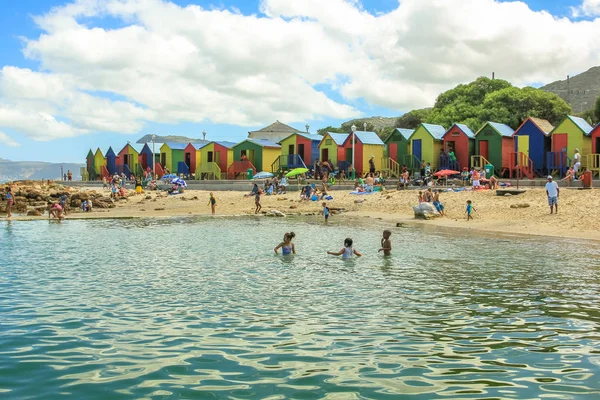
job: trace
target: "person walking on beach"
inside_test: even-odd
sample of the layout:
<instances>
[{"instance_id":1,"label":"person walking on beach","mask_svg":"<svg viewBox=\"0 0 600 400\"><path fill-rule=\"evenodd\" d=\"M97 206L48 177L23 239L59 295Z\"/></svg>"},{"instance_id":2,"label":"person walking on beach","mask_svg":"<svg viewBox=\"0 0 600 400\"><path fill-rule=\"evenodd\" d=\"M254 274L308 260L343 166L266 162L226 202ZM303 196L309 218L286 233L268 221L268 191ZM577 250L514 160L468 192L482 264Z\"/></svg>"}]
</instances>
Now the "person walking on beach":
<instances>
[{"instance_id":1,"label":"person walking on beach","mask_svg":"<svg viewBox=\"0 0 600 400\"><path fill-rule=\"evenodd\" d=\"M290 233L285 233L283 240L279 245L274 248L275 254L279 254L277 250L281 248L282 252L282 255L289 255L296 254L295 250L295 246L292 242L293 238L295 237L295 233L293 232L288 232Z\"/></svg>"},{"instance_id":2,"label":"person walking on beach","mask_svg":"<svg viewBox=\"0 0 600 400\"><path fill-rule=\"evenodd\" d=\"M558 214L558 206L559 188L557 183L553 179L553 178L550 174L547 178L548 181L545 187L548 199L548 203L550 207L550 214L553 214L554 209Z\"/></svg>"},{"instance_id":3,"label":"person walking on beach","mask_svg":"<svg viewBox=\"0 0 600 400\"><path fill-rule=\"evenodd\" d=\"M261 196L260 190L254 194L255 200L256 209L255 210L255 214L257 214L261 211L262 207L260 201L260 194Z\"/></svg>"},{"instance_id":4,"label":"person walking on beach","mask_svg":"<svg viewBox=\"0 0 600 400\"><path fill-rule=\"evenodd\" d=\"M69 182L72 181L72 172L69 170L68 169L67 176Z\"/></svg>"},{"instance_id":5,"label":"person walking on beach","mask_svg":"<svg viewBox=\"0 0 600 400\"><path fill-rule=\"evenodd\" d=\"M578 178L578 172L580 168L581 164L581 156L577 147L574 152L573 160L574 178L576 181Z\"/></svg>"},{"instance_id":6,"label":"person walking on beach","mask_svg":"<svg viewBox=\"0 0 600 400\"><path fill-rule=\"evenodd\" d=\"M378 252L379 252L383 251L385 256L387 256L391 255L391 251L392 249L390 237L391 235L391 231L389 230L384 230L383 232L383 236L381 240L381 247Z\"/></svg>"},{"instance_id":7,"label":"person walking on beach","mask_svg":"<svg viewBox=\"0 0 600 400\"><path fill-rule=\"evenodd\" d=\"M208 203L211 207L212 215L215 215L216 207L216 200L212 192L210 192L209 203Z\"/></svg>"},{"instance_id":8,"label":"person walking on beach","mask_svg":"<svg viewBox=\"0 0 600 400\"><path fill-rule=\"evenodd\" d=\"M343 259L350 259L354 254L358 257L362 257L362 254L360 253L352 247L353 245L353 240L350 238L346 238L344 242L344 248L337 252L328 251L327 254L332 255L339 256L341 255Z\"/></svg>"},{"instance_id":9,"label":"person walking on beach","mask_svg":"<svg viewBox=\"0 0 600 400\"><path fill-rule=\"evenodd\" d=\"M6 200L6 207L7 219L11 219L12 215L11 211L13 206L15 205L14 198L11 187L7 185L6 190L5 198Z\"/></svg>"},{"instance_id":10,"label":"person walking on beach","mask_svg":"<svg viewBox=\"0 0 600 400\"><path fill-rule=\"evenodd\" d=\"M467 200L466 212L467 214L467 221L472 220L473 220L473 218L472 213L476 211L476 210L472 204L472 202L471 200Z\"/></svg>"}]
</instances>

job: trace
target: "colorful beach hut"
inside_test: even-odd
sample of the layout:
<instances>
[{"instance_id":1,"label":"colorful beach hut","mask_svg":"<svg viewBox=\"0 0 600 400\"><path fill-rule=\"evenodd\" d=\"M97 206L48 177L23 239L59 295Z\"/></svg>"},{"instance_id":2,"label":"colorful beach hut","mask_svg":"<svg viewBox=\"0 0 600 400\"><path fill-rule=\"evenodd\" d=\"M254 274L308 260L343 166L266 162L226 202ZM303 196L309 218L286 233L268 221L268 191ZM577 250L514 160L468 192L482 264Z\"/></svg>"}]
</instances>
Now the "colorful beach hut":
<instances>
[{"instance_id":1,"label":"colorful beach hut","mask_svg":"<svg viewBox=\"0 0 600 400\"><path fill-rule=\"evenodd\" d=\"M115 174L117 169L117 156L112 147L111 148L110 146L105 155L106 161L106 166L109 174Z\"/></svg>"},{"instance_id":2,"label":"colorful beach hut","mask_svg":"<svg viewBox=\"0 0 600 400\"><path fill-rule=\"evenodd\" d=\"M345 158L343 159L349 163L352 163L353 137L355 137L354 142L355 153L354 162L355 163L354 167L358 175L359 174L364 174L369 172L369 160L373 155L376 170L381 170L385 147L384 143L379 137L376 132L364 131L357 131L354 133L349 134L343 144Z\"/></svg>"},{"instance_id":3,"label":"colorful beach hut","mask_svg":"<svg viewBox=\"0 0 600 400\"><path fill-rule=\"evenodd\" d=\"M414 132L412 129L396 128L386 139L384 142L386 146L387 156L399 164L404 164L406 157L409 153L410 142L409 139Z\"/></svg>"},{"instance_id":4,"label":"colorful beach hut","mask_svg":"<svg viewBox=\"0 0 600 400\"><path fill-rule=\"evenodd\" d=\"M529 117L513 132L514 144L514 151L516 154L511 161L511 169L523 164L531 163L533 171L537 172L538 175L542 176L547 173L546 162L546 154L551 152L551 143L550 132L555 128L546 120L537 118Z\"/></svg>"},{"instance_id":5,"label":"colorful beach hut","mask_svg":"<svg viewBox=\"0 0 600 400\"><path fill-rule=\"evenodd\" d=\"M117 173L123 173L128 177L132 174L136 173L138 162L139 156L139 152L128 142L119 152L117 156Z\"/></svg>"},{"instance_id":6,"label":"colorful beach hut","mask_svg":"<svg viewBox=\"0 0 600 400\"><path fill-rule=\"evenodd\" d=\"M495 173L499 176L502 176L504 172L510 170L510 156L514 149L513 136L514 130L505 124L487 121L479 130L475 135L476 142L475 147L475 156L472 157L472 166L482 168L490 164L494 166Z\"/></svg>"},{"instance_id":7,"label":"colorful beach hut","mask_svg":"<svg viewBox=\"0 0 600 400\"><path fill-rule=\"evenodd\" d=\"M95 180L97 175L95 171L94 164L94 152L90 149L86 157L86 163L87 179L90 180Z\"/></svg>"},{"instance_id":8,"label":"colorful beach hut","mask_svg":"<svg viewBox=\"0 0 600 400\"><path fill-rule=\"evenodd\" d=\"M285 170L301 167L310 166L319 156L319 145L323 137L321 135L305 133L294 133L280 141L281 149L281 154L272 166L272 171Z\"/></svg>"},{"instance_id":9,"label":"colorful beach hut","mask_svg":"<svg viewBox=\"0 0 600 400\"><path fill-rule=\"evenodd\" d=\"M440 157L440 169L451 169L460 171L464 167L469 167L470 157L474 154L475 144L475 135L469 127L463 124L455 124L447 130L442 138L443 153ZM455 154L456 161L451 160L447 154L451 152Z\"/></svg>"},{"instance_id":10,"label":"colorful beach hut","mask_svg":"<svg viewBox=\"0 0 600 400\"><path fill-rule=\"evenodd\" d=\"M97 148L96 152L94 154L94 170L96 174L101 175L102 173L102 167L106 167L106 159L102 152L100 148Z\"/></svg>"},{"instance_id":11,"label":"colorful beach hut","mask_svg":"<svg viewBox=\"0 0 600 400\"><path fill-rule=\"evenodd\" d=\"M591 171L595 176L596 174L600 175L600 122L590 133L590 137L592 144L592 153L586 156L586 168Z\"/></svg>"},{"instance_id":12,"label":"colorful beach hut","mask_svg":"<svg viewBox=\"0 0 600 400\"><path fill-rule=\"evenodd\" d=\"M331 161L331 165L340 167L340 161L346 164L345 157L345 150L343 145L349 135L345 133L337 133L327 132L322 138L318 146L320 154L320 159Z\"/></svg>"},{"instance_id":13,"label":"colorful beach hut","mask_svg":"<svg viewBox=\"0 0 600 400\"><path fill-rule=\"evenodd\" d=\"M232 142L222 141L213 141L201 144L197 146L196 164L195 171L197 176L212 176L216 179L221 179L227 172L234 160L233 153L233 148L236 144Z\"/></svg>"},{"instance_id":14,"label":"colorful beach hut","mask_svg":"<svg viewBox=\"0 0 600 400\"><path fill-rule=\"evenodd\" d=\"M271 171L272 164L276 161L280 154L281 150L281 145L268 140L257 140L247 139L233 146L234 160L241 160L243 154L247 159L255 168L257 172L266 171ZM233 171L237 173L247 171Z\"/></svg>"},{"instance_id":15,"label":"colorful beach hut","mask_svg":"<svg viewBox=\"0 0 600 400\"><path fill-rule=\"evenodd\" d=\"M188 143L166 142L160 148L160 163L162 167L168 169L170 173L185 174L189 173L189 165L186 169L187 164L185 164L184 150L188 145Z\"/></svg>"},{"instance_id":16,"label":"colorful beach hut","mask_svg":"<svg viewBox=\"0 0 600 400\"><path fill-rule=\"evenodd\" d=\"M148 143L145 143L141 150L139 154L138 162L142 170L152 169L153 167L153 160L156 156L157 155L153 155L152 149Z\"/></svg>"},{"instance_id":17,"label":"colorful beach hut","mask_svg":"<svg viewBox=\"0 0 600 400\"><path fill-rule=\"evenodd\" d=\"M590 135L593 128L582 118L571 116L567 116L564 120L555 127L550 134L552 145L552 152L549 153L547 161L549 170L554 171L559 171L562 176L571 162L575 149L577 149L581 155L581 166L586 168L587 155L593 154L592 141Z\"/></svg>"},{"instance_id":18,"label":"colorful beach hut","mask_svg":"<svg viewBox=\"0 0 600 400\"><path fill-rule=\"evenodd\" d=\"M439 160L442 149L442 139L447 130L444 127L440 125L429 124L421 123L409 138L410 146L410 162L406 162L407 167L411 169L415 169L415 163L420 167L420 162L430 163L432 170L437 170L439 167Z\"/></svg>"}]
</instances>

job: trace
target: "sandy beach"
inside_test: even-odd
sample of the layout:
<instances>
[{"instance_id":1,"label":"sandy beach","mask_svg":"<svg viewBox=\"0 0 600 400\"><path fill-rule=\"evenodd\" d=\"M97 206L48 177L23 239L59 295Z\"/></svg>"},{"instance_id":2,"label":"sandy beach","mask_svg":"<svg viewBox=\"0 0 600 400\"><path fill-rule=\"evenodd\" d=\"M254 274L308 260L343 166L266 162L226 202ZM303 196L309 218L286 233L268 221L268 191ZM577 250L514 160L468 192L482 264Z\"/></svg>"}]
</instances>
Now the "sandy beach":
<instances>
[{"instance_id":1,"label":"sandy beach","mask_svg":"<svg viewBox=\"0 0 600 400\"><path fill-rule=\"evenodd\" d=\"M412 206L417 204L418 190L395 191L390 190L370 195L352 195L344 191L330 190L334 199L327 202L330 207L342 209L340 213L332 216L330 223L352 218L374 218L394 224L417 224L512 234L538 235L595 240L600 240L600 197L595 190L582 190L561 188L558 214L550 215L545 190L540 188L531 188L521 195L497 196L494 191L463 192L449 192L441 194L441 199L446 209L447 216L425 221L415 219ZM170 196L163 192L130 193L128 199L115 202L115 208L95 208L92 213L72 212L66 218L128 218L210 215L209 191L188 190L182 194ZM275 209L287 215L306 215L320 221L321 201L314 202L300 200L298 192L289 192L283 195L262 196L263 214ZM254 215L254 199L238 191L213 191L217 201L217 215ZM466 221L465 202L471 200L476 209L474 221ZM71 193L83 192L90 193L95 192L109 197L109 191L90 188L73 189ZM13 220L41 219L39 217L28 217L14 213Z\"/></svg>"}]
</instances>

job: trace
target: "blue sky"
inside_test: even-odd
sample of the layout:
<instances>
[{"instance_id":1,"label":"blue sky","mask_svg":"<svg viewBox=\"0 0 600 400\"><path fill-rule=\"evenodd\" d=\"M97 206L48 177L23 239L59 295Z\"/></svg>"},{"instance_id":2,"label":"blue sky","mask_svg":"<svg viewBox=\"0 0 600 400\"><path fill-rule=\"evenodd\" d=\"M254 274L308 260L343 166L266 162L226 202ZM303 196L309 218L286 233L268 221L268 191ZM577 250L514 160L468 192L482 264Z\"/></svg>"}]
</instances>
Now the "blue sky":
<instances>
[{"instance_id":1,"label":"blue sky","mask_svg":"<svg viewBox=\"0 0 600 400\"><path fill-rule=\"evenodd\" d=\"M373 54L373 43L368 30L356 34L360 40L347 42L355 46L351 57L327 70L327 51L342 56L347 47L336 33L340 27L324 21L317 8L306 7L299 12L300 25L290 24L290 35L294 35L297 29L305 29L315 37L303 54L290 47L304 47L296 38L297 46L283 44L257 34L257 40L268 40L264 47L277 46L278 51L290 51L290 64L303 64L279 75L274 71L243 71L244 61L221 60L212 48L209 56L185 73L186 81L198 84L193 93L203 93L206 84L207 93L215 98L210 111L196 104L202 104L202 95L192 104L182 95L180 113L177 99L169 100L168 104L150 104L145 100L143 84L130 91L126 82L118 82L119 89L103 90L101 76L113 66L97 70L93 81L86 81L87 60L78 66L77 57L85 58L85 49L99 46L97 42L84 44L82 52L69 58L69 65L61 64L62 52L71 53L69 45L56 48L41 42L41 35L47 35L58 40L69 40L58 34L60 30L49 32L34 21L34 16L46 15L54 7L63 7L70 2L55 0L4 1L0 18L0 68L15 67L17 71L30 71L44 74L42 80L55 75L63 82L77 81L76 88L66 85L75 93L89 95L90 110L97 109L95 101L118 102L107 106L106 121L100 121L102 113L86 120L85 108L78 109L78 96L66 103L54 102L44 105L44 98L31 99L17 94L18 90L0 92L0 107L4 103L13 113L20 107L29 112L51 114L54 124L69 125L46 135L40 125L28 126L26 117L3 117L0 109L0 158L60 162L82 162L89 148L121 148L129 141L133 142L146 133L175 134L198 138L205 129L208 139L240 141L252 130L279 120L300 129L309 123L311 131L330 125L336 126L353 116L395 116L433 101L435 94L456 84L473 80L479 75L490 74L496 65L485 65L460 73L450 73L443 80L433 65L419 67L411 56L377 63L378 55L391 53L389 47ZM591 55L544 72L544 66L523 66L512 71L498 67L497 75L520 85L562 79L568 73L578 73L594 65L596 59ZM261 13L259 1L225 0L218 2L205 1L171 0L178 6L198 5L205 10L219 9L238 10L249 22L252 14L258 15L268 32L267 16ZM574 23L581 23L583 19L592 20L592 16L574 17L571 7L579 7L583 0L526 0L533 21L541 22L532 12L546 10L557 18L568 18ZM266 91L252 99L235 97L248 90L238 87L226 96L220 96L218 87L205 83L211 80L210 75L190 78L206 64L209 59L222 80L239 79L244 85ZM133 18L102 14L75 18L86 28L121 29L136 24L148 27L153 23L151 17L137 15ZM360 11L374 17L392 13L399 8L398 0L362 0ZM392 46L402 46L398 53L422 54L426 51L436 52L436 42L406 48L400 40ZM278 89L287 94L291 91L315 106L304 109L299 99L278 101L273 95ZM312 57L311 46L318 47L321 36L328 40L327 49L314 51L315 57L322 57L319 64L310 64L303 59ZM285 14L289 8L276 0L270 0L269 6ZM37 55L26 55L26 39L36 42L32 45ZM330 32L315 32L311 21L316 21ZM18 82L16 75L4 72L5 82ZM182 71L167 74L165 79L178 80ZM159 74L161 68L179 69L175 66L158 66L151 71ZM339 6L340 15L358 15ZM244 80L244 73L251 74L256 79L249 83ZM219 107L233 109L219 118ZM93 61L95 66L109 64L100 58ZM390 37L383 32L379 34L383 43ZM565 42L577 39L565 32ZM508 78L522 76L524 80L516 82ZM222 70L239 69L226 76ZM404 65L402 59L412 59L411 65ZM18 81L19 89L30 83ZM425 77L418 70L431 70ZM283 19L289 23L293 18L286 15ZM454 68L450 63L442 71ZM512 57L528 58L519 53ZM231 32L228 37L233 38L237 33ZM273 83L273 89L263 89ZM271 99L262 106L265 97ZM121 133L120 120L124 127ZM115 117L109 117L114 110Z\"/></svg>"}]
</instances>

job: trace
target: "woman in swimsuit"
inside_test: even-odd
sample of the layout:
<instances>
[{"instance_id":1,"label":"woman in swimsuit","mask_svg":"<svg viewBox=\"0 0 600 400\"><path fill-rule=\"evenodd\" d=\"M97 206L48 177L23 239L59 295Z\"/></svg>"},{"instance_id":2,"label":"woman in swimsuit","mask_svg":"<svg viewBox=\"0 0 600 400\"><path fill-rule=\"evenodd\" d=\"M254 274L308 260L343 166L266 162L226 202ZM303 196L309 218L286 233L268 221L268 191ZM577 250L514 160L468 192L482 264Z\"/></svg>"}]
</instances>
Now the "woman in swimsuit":
<instances>
[{"instance_id":1,"label":"woman in swimsuit","mask_svg":"<svg viewBox=\"0 0 600 400\"><path fill-rule=\"evenodd\" d=\"M295 251L295 247L293 243L292 244L292 240L295 236L295 232L288 232L290 233L285 233L283 240L278 246L274 248L275 254L279 254L278 250L280 247L282 251L282 255L289 255L296 254Z\"/></svg>"}]
</instances>

